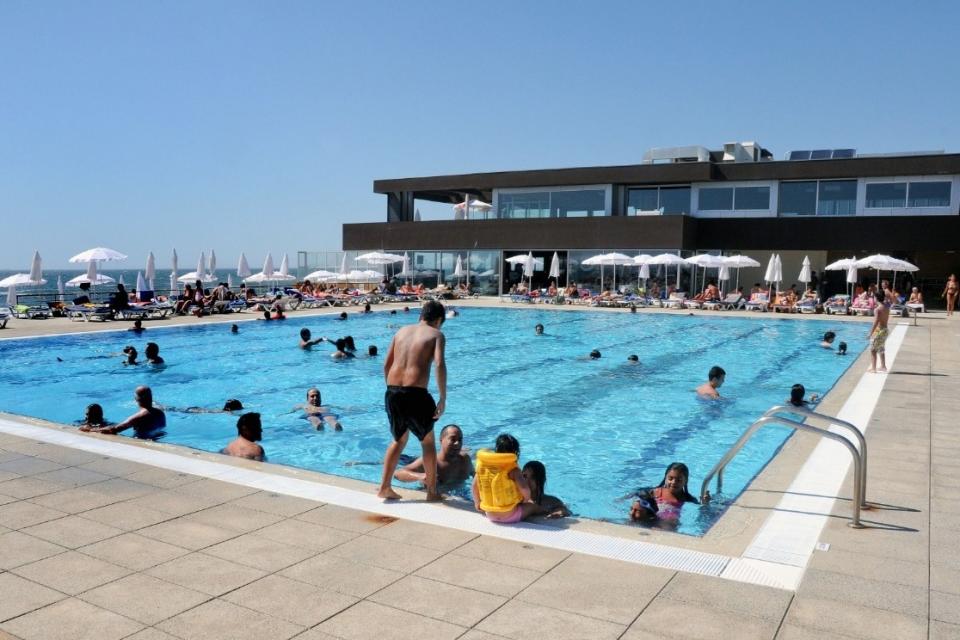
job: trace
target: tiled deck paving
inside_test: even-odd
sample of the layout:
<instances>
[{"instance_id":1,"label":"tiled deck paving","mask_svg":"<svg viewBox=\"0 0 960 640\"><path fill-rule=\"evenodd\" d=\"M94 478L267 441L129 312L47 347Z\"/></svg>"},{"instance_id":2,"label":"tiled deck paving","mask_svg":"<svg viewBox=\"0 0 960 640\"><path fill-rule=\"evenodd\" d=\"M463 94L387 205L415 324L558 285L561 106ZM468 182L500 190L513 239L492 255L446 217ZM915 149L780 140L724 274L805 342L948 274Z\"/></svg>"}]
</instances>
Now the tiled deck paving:
<instances>
[{"instance_id":1,"label":"tiled deck paving","mask_svg":"<svg viewBox=\"0 0 960 640\"><path fill-rule=\"evenodd\" d=\"M586 556L360 512L0 434L0 637L31 639L263 639L460 638L465 640L561 638L872 638L881 639L960 638L960 430L954 424L960 408L960 321L933 315L909 330L869 428L870 458L868 500L888 506L865 512L866 530L848 529L849 502L841 498L821 538L830 549L815 552L799 589L793 592Z\"/></svg>"}]
</instances>

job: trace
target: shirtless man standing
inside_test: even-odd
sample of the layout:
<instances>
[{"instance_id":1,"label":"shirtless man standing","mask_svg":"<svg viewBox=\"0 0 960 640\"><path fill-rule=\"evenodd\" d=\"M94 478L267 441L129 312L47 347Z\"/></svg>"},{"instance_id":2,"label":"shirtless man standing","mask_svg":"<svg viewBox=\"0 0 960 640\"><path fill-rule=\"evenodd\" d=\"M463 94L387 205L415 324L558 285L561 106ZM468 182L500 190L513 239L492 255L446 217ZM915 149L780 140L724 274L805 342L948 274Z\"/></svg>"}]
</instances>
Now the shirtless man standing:
<instances>
[{"instance_id":1,"label":"shirtless man standing","mask_svg":"<svg viewBox=\"0 0 960 640\"><path fill-rule=\"evenodd\" d=\"M885 300L881 300L877 306L874 313L874 321L868 336L870 343L871 365L867 372L886 372L885 355L885 344L888 334L887 326L890 312L889 306ZM878 354L880 359L880 369L876 367Z\"/></svg>"},{"instance_id":2,"label":"shirtless man standing","mask_svg":"<svg viewBox=\"0 0 960 640\"><path fill-rule=\"evenodd\" d=\"M445 309L438 301L429 301L422 307L419 324L402 327L395 335L389 347L384 367L386 382L385 405L394 441L388 446L385 454L381 486L377 494L381 499L398 499L402 497L392 489L393 474L411 430L421 443L427 500L436 501L442 499L437 490L437 456L433 431L434 423L444 413L446 393L445 337L440 330L445 318ZM431 360L436 368L440 401L436 404L427 389L429 381Z\"/></svg>"},{"instance_id":3,"label":"shirtless man standing","mask_svg":"<svg viewBox=\"0 0 960 640\"><path fill-rule=\"evenodd\" d=\"M437 459L437 477L439 485L455 485L461 483L473 474L473 465L468 454L462 450L463 434L459 426L454 424L448 424L440 431L440 449ZM403 482L424 482L426 476L422 456L397 470L393 477L397 480Z\"/></svg>"},{"instance_id":4,"label":"shirtless man standing","mask_svg":"<svg viewBox=\"0 0 960 640\"><path fill-rule=\"evenodd\" d=\"M696 391L698 395L705 398L714 399L721 398L718 390L725 380L725 370L718 366L715 366L710 369L707 382L697 387Z\"/></svg>"}]
</instances>

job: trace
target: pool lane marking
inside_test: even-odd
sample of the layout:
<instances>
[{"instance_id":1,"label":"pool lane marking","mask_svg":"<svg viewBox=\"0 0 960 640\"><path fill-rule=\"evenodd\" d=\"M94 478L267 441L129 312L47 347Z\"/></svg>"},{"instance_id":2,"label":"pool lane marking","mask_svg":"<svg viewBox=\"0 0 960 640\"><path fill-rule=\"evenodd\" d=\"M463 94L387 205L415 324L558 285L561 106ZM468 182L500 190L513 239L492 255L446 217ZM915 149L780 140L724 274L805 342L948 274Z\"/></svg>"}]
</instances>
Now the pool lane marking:
<instances>
[{"instance_id":1,"label":"pool lane marking","mask_svg":"<svg viewBox=\"0 0 960 640\"><path fill-rule=\"evenodd\" d=\"M820 439L814 450L801 468L788 489L743 554L743 558L805 568L835 504L837 496L852 462L851 456L844 446L829 439ZM838 419L852 423L865 433L878 403L888 374L884 373L864 373L837 415ZM886 344L886 361L888 370L892 367L908 328L901 324L892 329ZM847 436L847 431L834 426L829 430ZM837 516L843 518L849 517L847 512L840 511Z\"/></svg>"},{"instance_id":2,"label":"pool lane marking","mask_svg":"<svg viewBox=\"0 0 960 640\"><path fill-rule=\"evenodd\" d=\"M0 418L0 432L179 472L241 485L257 489L473 533L643 565L722 578L725 567L739 560L719 554L672 547L667 545L529 523L507 526L497 525L476 513L458 508L446 508L418 501L382 502L370 492L363 492L226 464L85 435L78 433L26 424ZM736 580L787 589L796 588L796 578L786 578L763 562L754 562L750 572L741 571Z\"/></svg>"}]
</instances>

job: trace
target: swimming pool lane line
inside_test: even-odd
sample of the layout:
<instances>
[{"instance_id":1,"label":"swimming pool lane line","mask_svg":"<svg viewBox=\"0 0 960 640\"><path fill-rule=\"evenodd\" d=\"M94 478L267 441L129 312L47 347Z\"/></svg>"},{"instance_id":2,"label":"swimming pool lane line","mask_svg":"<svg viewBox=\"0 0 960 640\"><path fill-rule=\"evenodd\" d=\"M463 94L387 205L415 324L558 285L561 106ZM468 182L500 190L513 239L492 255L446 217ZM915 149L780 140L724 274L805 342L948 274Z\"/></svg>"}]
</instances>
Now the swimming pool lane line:
<instances>
[{"instance_id":1,"label":"swimming pool lane line","mask_svg":"<svg viewBox=\"0 0 960 640\"><path fill-rule=\"evenodd\" d=\"M741 558L673 547L667 545L529 523L507 526L497 525L472 512L418 502L385 503L368 493L187 456L123 443L117 440L87 436L80 433L37 426L0 418L0 432L180 472L348 508L505 539L594 556L790 590L796 589L828 515L836 500L786 494ZM836 493L849 465L849 458L842 464L845 448L822 439L803 468L788 491L831 495ZM884 374L863 375L838 417L858 425L865 425L873 411L886 378ZM888 344L888 367L892 366L906 329L899 325L892 331ZM832 484L819 482L822 474L831 472L838 477ZM810 513L788 513L779 510L799 508Z\"/></svg>"},{"instance_id":2,"label":"swimming pool lane line","mask_svg":"<svg viewBox=\"0 0 960 640\"><path fill-rule=\"evenodd\" d=\"M779 502L743 554L744 559L760 560L804 569L819 539L837 498L823 496L837 496L852 462L851 457L844 446L832 440L821 439L808 458ZM864 434L867 430L870 419L878 404L888 373L864 373L840 410L836 417L853 424ZM886 344L886 362L888 370L892 367L907 330L907 325L900 324L892 329ZM845 430L831 425L831 432L846 435ZM735 564L725 570L729 572L736 570ZM847 513L838 513L838 517L847 518Z\"/></svg>"}]
</instances>

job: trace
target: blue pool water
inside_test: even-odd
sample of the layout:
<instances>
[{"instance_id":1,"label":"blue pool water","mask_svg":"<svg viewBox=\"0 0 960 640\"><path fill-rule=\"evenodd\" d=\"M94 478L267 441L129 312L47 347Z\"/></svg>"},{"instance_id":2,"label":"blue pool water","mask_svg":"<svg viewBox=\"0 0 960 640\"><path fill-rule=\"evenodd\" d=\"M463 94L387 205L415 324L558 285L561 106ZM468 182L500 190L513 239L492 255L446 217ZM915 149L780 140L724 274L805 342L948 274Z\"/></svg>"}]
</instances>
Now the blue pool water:
<instances>
[{"instance_id":1,"label":"blue pool water","mask_svg":"<svg viewBox=\"0 0 960 640\"><path fill-rule=\"evenodd\" d=\"M623 522L630 505L617 499L638 487L658 484L668 463L681 460L691 468L690 491L696 494L703 476L751 422L772 405L785 401L792 383L802 382L810 392L827 392L856 356L841 357L816 345L826 329L852 345L862 344L862 328L825 321L770 320L654 314L560 312L547 309L466 309L445 324L449 376L447 412L440 422L461 424L468 449L491 447L497 434L508 430L522 442L521 460L541 459L548 469L547 491L564 499L576 515ZM67 423L81 418L88 402L100 402L109 420L119 420L134 411L132 389L141 384L152 386L156 402L169 406L219 408L227 398L240 398L246 409L261 412L269 461L376 482L389 435L383 405L383 358L395 329L418 319L414 312L390 315L382 310L367 316L352 314L345 323L329 316L301 317L282 322L242 321L239 334L231 334L227 325L201 325L176 328L153 322L140 337L126 331L0 341L0 410ZM708 508L686 507L679 532L701 535L772 457L791 432L775 426L761 431L726 470L723 495ZM167 441L216 452L235 436L236 415L168 413ZM314 432L299 413L288 413L311 385L320 387L324 402L340 413L344 432ZM299 328L306 326L317 336L354 335L361 357L347 362L332 361L325 343L307 352L297 348ZM132 343L142 355L146 341L158 342L167 364L162 368L121 366L120 350ZM728 371L721 401L700 401L692 391L715 363ZM381 357L365 357L369 344L378 345ZM604 354L597 362L584 357L594 347ZM417 456L420 446L412 437L406 453ZM545 336L533 335L537 321L547 326ZM626 357L638 353L640 365L627 364ZM345 466L345 460L375 463Z\"/></svg>"}]
</instances>

